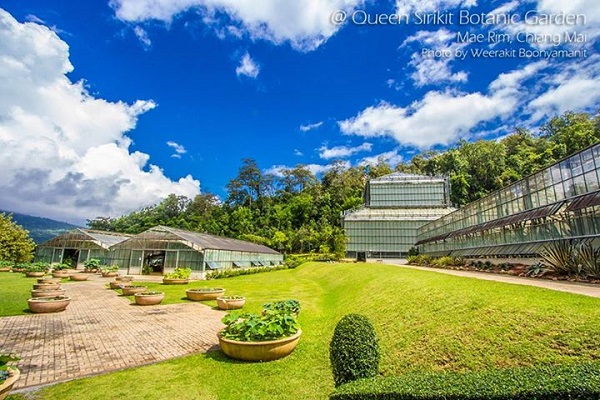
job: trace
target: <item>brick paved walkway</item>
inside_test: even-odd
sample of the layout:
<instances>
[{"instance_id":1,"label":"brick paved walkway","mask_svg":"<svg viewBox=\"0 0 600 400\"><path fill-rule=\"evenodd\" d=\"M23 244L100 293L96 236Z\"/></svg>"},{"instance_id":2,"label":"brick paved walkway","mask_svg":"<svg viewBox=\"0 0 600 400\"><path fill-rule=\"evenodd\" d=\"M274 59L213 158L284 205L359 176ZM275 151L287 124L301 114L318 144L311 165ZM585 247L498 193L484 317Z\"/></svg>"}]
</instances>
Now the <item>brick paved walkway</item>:
<instances>
[{"instance_id":1,"label":"brick paved walkway","mask_svg":"<svg viewBox=\"0 0 600 400\"><path fill-rule=\"evenodd\" d=\"M90 281L66 283L62 286L73 300L64 312L49 314L37 314L0 318L0 349L5 353L16 353L21 359L17 365L22 374L16 384L15 389L59 382L81 377L165 360L193 353L204 352L218 343L216 334L223 326L220 321L224 313L199 303L190 303L141 307L130 304L128 299L105 287L109 279L92 276Z\"/></svg>"}]
</instances>

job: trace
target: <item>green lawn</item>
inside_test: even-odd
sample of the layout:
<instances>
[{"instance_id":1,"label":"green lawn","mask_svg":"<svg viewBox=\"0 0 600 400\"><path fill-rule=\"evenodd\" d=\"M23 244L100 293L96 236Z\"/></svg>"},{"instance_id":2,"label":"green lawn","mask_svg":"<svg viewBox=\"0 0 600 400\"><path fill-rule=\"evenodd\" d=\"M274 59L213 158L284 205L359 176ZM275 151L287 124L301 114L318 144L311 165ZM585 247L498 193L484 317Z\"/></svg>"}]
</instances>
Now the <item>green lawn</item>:
<instances>
[{"instance_id":1,"label":"green lawn","mask_svg":"<svg viewBox=\"0 0 600 400\"><path fill-rule=\"evenodd\" d=\"M33 289L33 285L37 283L37 278L27 277L22 273L12 272L0 272L0 317L3 316L24 315L29 314L27 301L31 296L31 290Z\"/></svg>"},{"instance_id":2,"label":"green lawn","mask_svg":"<svg viewBox=\"0 0 600 400\"><path fill-rule=\"evenodd\" d=\"M36 399L99 399L116 398L141 399L325 399L333 389L328 356L328 345L336 323L345 313L356 312L367 315L375 325L380 341L382 356L380 370L383 375L397 375L407 371L472 370L544 364L567 363L600 358L600 299L528 287L458 277L379 264L342 264L308 263L296 269L197 283L188 286L224 286L230 295L239 294L247 296L247 311L258 311L263 302L294 297L301 301L302 309L299 319L304 331L299 346L290 357L267 363L245 363L228 360L219 350L147 366L51 386L35 393ZM150 284L150 288L159 288L167 292L166 303L183 301L185 287ZM4 288L6 274L1 274L0 297Z\"/></svg>"}]
</instances>

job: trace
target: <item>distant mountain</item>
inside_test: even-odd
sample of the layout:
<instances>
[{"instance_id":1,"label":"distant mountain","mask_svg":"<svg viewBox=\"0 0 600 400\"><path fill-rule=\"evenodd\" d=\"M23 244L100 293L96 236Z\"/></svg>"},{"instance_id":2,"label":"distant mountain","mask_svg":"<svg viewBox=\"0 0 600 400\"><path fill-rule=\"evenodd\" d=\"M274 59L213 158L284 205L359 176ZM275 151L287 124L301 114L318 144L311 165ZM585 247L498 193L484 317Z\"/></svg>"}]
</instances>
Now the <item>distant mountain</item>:
<instances>
[{"instance_id":1,"label":"distant mountain","mask_svg":"<svg viewBox=\"0 0 600 400\"><path fill-rule=\"evenodd\" d=\"M0 210L0 213L8 214L12 214L12 220L28 231L31 238L38 244L46 241L67 231L78 228L78 226L46 218L32 216L8 211Z\"/></svg>"}]
</instances>

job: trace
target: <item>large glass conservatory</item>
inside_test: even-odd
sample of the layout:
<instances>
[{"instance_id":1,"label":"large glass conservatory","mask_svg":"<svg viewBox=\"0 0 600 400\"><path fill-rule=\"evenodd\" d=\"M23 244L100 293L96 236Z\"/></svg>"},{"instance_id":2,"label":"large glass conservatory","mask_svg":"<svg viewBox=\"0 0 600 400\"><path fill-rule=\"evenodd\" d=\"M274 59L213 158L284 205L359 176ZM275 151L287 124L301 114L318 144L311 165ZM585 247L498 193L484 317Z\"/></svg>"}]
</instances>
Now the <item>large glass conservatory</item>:
<instances>
[{"instance_id":1,"label":"large glass conservatory","mask_svg":"<svg viewBox=\"0 0 600 400\"><path fill-rule=\"evenodd\" d=\"M36 249L36 260L51 263L61 263L63 262L71 264L75 267L81 267L84 262L92 258L99 259L102 264L108 264L110 257L110 247L126 240L132 236L126 234L92 230L78 228L65 233L38 245Z\"/></svg>"},{"instance_id":2,"label":"large glass conservatory","mask_svg":"<svg viewBox=\"0 0 600 400\"><path fill-rule=\"evenodd\" d=\"M283 261L283 255L265 246L245 241L162 226L157 226L116 245L111 248L111 264L119 265L121 271L130 274L161 274L170 272L177 267L192 268L192 277L199 278L204 278L206 271L227 268L280 265Z\"/></svg>"},{"instance_id":3,"label":"large glass conservatory","mask_svg":"<svg viewBox=\"0 0 600 400\"><path fill-rule=\"evenodd\" d=\"M447 179L443 177L433 177L402 173L398 172L370 180L366 184L364 194L364 206L359 208L345 211L342 216L342 222L347 238L347 256L363 260L367 258L392 258L404 257L417 240L417 229L430 221L435 220L455 210L449 206L449 184Z\"/></svg>"},{"instance_id":4,"label":"large glass conservatory","mask_svg":"<svg viewBox=\"0 0 600 400\"><path fill-rule=\"evenodd\" d=\"M417 245L421 253L436 255L450 255L472 257L487 257L537 256L547 242L558 240L575 240L579 242L592 242L596 246L600 245L600 142L536 173L491 194L435 221L419 228Z\"/></svg>"}]
</instances>

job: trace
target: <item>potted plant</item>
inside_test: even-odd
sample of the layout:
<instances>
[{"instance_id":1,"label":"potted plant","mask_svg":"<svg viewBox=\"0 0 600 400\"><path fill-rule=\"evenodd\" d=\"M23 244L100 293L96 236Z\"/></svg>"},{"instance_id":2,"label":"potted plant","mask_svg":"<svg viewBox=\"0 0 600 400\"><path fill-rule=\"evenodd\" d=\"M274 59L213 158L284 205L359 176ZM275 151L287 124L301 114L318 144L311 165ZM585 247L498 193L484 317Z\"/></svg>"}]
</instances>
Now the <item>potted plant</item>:
<instances>
[{"instance_id":1,"label":"potted plant","mask_svg":"<svg viewBox=\"0 0 600 400\"><path fill-rule=\"evenodd\" d=\"M65 310L70 303L71 299L70 297L62 296L58 296L54 297L42 297L32 298L28 299L28 303L30 311L34 313L50 313L59 312Z\"/></svg>"},{"instance_id":2,"label":"potted plant","mask_svg":"<svg viewBox=\"0 0 600 400\"><path fill-rule=\"evenodd\" d=\"M52 266L52 274L53 278L68 278L69 274L67 270L70 268L70 265L66 263L59 263L61 264L56 264Z\"/></svg>"},{"instance_id":3,"label":"potted plant","mask_svg":"<svg viewBox=\"0 0 600 400\"><path fill-rule=\"evenodd\" d=\"M0 260L0 272L8 272L12 271L13 262L7 261Z\"/></svg>"},{"instance_id":4,"label":"potted plant","mask_svg":"<svg viewBox=\"0 0 600 400\"><path fill-rule=\"evenodd\" d=\"M191 268L181 268L176 268L170 273L165 274L163 278L163 284L185 284L189 283L190 278L191 274Z\"/></svg>"},{"instance_id":5,"label":"potted plant","mask_svg":"<svg viewBox=\"0 0 600 400\"><path fill-rule=\"evenodd\" d=\"M66 291L67 290L63 289L57 288L59 289L35 289L31 291L32 298L45 297L53 297L64 296Z\"/></svg>"},{"instance_id":6,"label":"potted plant","mask_svg":"<svg viewBox=\"0 0 600 400\"><path fill-rule=\"evenodd\" d=\"M38 284L60 284L61 280L60 278L54 278L44 277L42 278L38 278L37 281Z\"/></svg>"},{"instance_id":7,"label":"potted plant","mask_svg":"<svg viewBox=\"0 0 600 400\"><path fill-rule=\"evenodd\" d=\"M128 282L132 282L134 279L134 277L129 275L126 275L122 276L117 276L116 275L115 280L121 282L122 284L126 284Z\"/></svg>"},{"instance_id":8,"label":"potted plant","mask_svg":"<svg viewBox=\"0 0 600 400\"><path fill-rule=\"evenodd\" d=\"M87 274L83 273L75 273L69 275L69 279L73 281L84 281L88 280L89 276Z\"/></svg>"},{"instance_id":9,"label":"potted plant","mask_svg":"<svg viewBox=\"0 0 600 400\"><path fill-rule=\"evenodd\" d=\"M116 265L111 265L109 266L102 266L101 271L102 277L115 277L118 275L118 271L119 267Z\"/></svg>"},{"instance_id":10,"label":"potted plant","mask_svg":"<svg viewBox=\"0 0 600 400\"><path fill-rule=\"evenodd\" d=\"M245 297L241 296L221 296L216 299L217 301L217 305L219 309L226 310L231 310L240 309L244 306L245 302Z\"/></svg>"},{"instance_id":11,"label":"potted plant","mask_svg":"<svg viewBox=\"0 0 600 400\"><path fill-rule=\"evenodd\" d=\"M148 288L146 287L148 286L136 285L123 285L121 286L122 292L122 294L126 296L134 295L136 293L146 292Z\"/></svg>"},{"instance_id":12,"label":"potted plant","mask_svg":"<svg viewBox=\"0 0 600 400\"><path fill-rule=\"evenodd\" d=\"M34 290L53 290L60 289L60 286L62 286L58 283L54 283L48 282L50 283L42 283L34 284L33 287Z\"/></svg>"},{"instance_id":13,"label":"potted plant","mask_svg":"<svg viewBox=\"0 0 600 400\"><path fill-rule=\"evenodd\" d=\"M225 288L194 288L186 290L186 295L189 300L195 301L199 301L214 300L222 296L225 292Z\"/></svg>"},{"instance_id":14,"label":"potted plant","mask_svg":"<svg viewBox=\"0 0 600 400\"><path fill-rule=\"evenodd\" d=\"M12 267L12 271L15 272L25 272L26 267L30 266L29 265L29 263L14 263L16 264Z\"/></svg>"},{"instance_id":15,"label":"potted plant","mask_svg":"<svg viewBox=\"0 0 600 400\"><path fill-rule=\"evenodd\" d=\"M98 271L101 263L100 259L92 258L87 260L83 263L84 268L84 272L91 273L99 272Z\"/></svg>"},{"instance_id":16,"label":"potted plant","mask_svg":"<svg viewBox=\"0 0 600 400\"><path fill-rule=\"evenodd\" d=\"M156 291L145 291L147 292L136 293L134 294L135 304L145 306L148 305L155 305L160 304L164 297L164 292Z\"/></svg>"},{"instance_id":17,"label":"potted plant","mask_svg":"<svg viewBox=\"0 0 600 400\"><path fill-rule=\"evenodd\" d=\"M24 272L27 277L43 277L49 269L49 265L47 263L39 262L35 262L37 263L32 263L27 265Z\"/></svg>"},{"instance_id":18,"label":"potted plant","mask_svg":"<svg viewBox=\"0 0 600 400\"><path fill-rule=\"evenodd\" d=\"M288 313L283 313L272 310L268 310L261 314L244 314L232 313L225 316L222 321L226 326L218 335L221 350L228 356L235 359L247 361L269 361L287 356L294 350L298 343L301 333L300 327L295 316Z\"/></svg>"},{"instance_id":19,"label":"potted plant","mask_svg":"<svg viewBox=\"0 0 600 400\"><path fill-rule=\"evenodd\" d=\"M128 283L126 282L124 283L120 281L111 281L110 283L109 281L110 289L120 289Z\"/></svg>"},{"instance_id":20,"label":"potted plant","mask_svg":"<svg viewBox=\"0 0 600 400\"><path fill-rule=\"evenodd\" d=\"M15 383L19 379L20 371L15 367L11 367L7 365L10 363L18 360L20 358L4 354L0 354L0 400L4 400L12 389Z\"/></svg>"}]
</instances>

